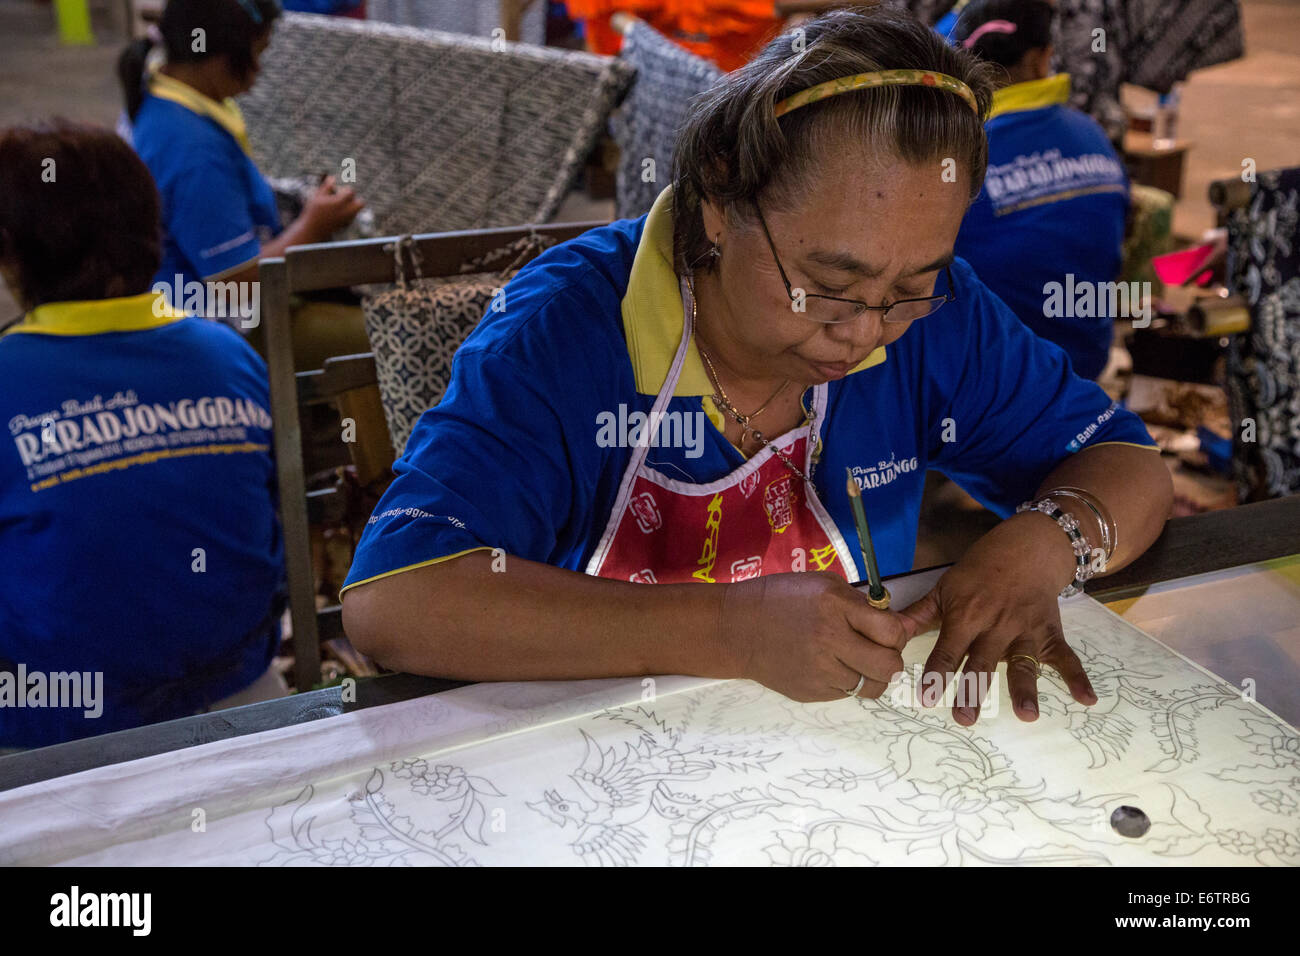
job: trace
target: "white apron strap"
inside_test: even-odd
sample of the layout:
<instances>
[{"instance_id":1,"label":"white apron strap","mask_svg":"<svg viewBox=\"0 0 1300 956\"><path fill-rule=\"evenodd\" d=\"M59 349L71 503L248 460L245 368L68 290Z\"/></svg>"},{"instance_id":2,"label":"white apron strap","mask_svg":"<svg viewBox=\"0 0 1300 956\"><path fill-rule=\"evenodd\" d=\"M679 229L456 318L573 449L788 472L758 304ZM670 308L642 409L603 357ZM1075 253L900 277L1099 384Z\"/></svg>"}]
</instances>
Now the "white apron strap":
<instances>
[{"instance_id":1,"label":"white apron strap","mask_svg":"<svg viewBox=\"0 0 1300 956\"><path fill-rule=\"evenodd\" d=\"M850 583L855 583L861 579L850 546L820 500L813 485L805 484L808 505L834 547ZM813 397L814 426L809 433L804 464L805 474L810 473L813 456L820 445L822 428L825 422L828 399L828 384L814 386ZM831 476L827 487L836 488L835 476Z\"/></svg>"},{"instance_id":2,"label":"white apron strap","mask_svg":"<svg viewBox=\"0 0 1300 956\"><path fill-rule=\"evenodd\" d=\"M650 430L657 426L674 394L689 348L693 333L691 294L686 282L680 279L683 309L683 334L673 361L653 406L647 427L642 433L642 440L633 449L630 461L622 477L615 503L600 541L585 568L585 573L596 575L603 564L628 505L635 479L648 454L651 440Z\"/></svg>"}]
</instances>

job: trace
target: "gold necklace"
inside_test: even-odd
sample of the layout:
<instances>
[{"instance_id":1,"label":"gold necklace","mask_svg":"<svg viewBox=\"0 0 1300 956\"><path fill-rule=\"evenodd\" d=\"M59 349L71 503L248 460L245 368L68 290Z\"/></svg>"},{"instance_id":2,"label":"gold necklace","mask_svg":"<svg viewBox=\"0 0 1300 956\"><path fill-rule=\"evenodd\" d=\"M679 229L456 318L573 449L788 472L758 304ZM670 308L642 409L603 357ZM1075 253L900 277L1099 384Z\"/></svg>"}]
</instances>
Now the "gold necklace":
<instances>
[{"instance_id":1,"label":"gold necklace","mask_svg":"<svg viewBox=\"0 0 1300 956\"><path fill-rule=\"evenodd\" d=\"M692 282L689 276L686 281L692 300L692 334L695 339L697 350L704 362L709 379L716 391L712 397L716 405L731 416L742 427L742 445L746 436L750 436L766 448L770 448L789 470L811 485L812 469L806 474L784 453L769 442L762 433L748 424L779 396L791 382L787 379L759 409L747 415L742 414L728 399L718 379L714 366L696 333L698 308ZM805 413L806 423L811 427L815 422L815 411L809 412L804 406L801 398L800 404ZM814 451L813 462L814 468L819 455Z\"/></svg>"},{"instance_id":2,"label":"gold necklace","mask_svg":"<svg viewBox=\"0 0 1300 956\"><path fill-rule=\"evenodd\" d=\"M790 383L789 379L783 382L773 394L755 411L747 415L741 414L730 401L722 387L713 364L706 350L697 338L697 348L705 364L711 382L718 394L714 396L720 406L726 409L741 426L746 434L753 433L754 429L749 426L749 422L758 417L784 390Z\"/></svg>"}]
</instances>

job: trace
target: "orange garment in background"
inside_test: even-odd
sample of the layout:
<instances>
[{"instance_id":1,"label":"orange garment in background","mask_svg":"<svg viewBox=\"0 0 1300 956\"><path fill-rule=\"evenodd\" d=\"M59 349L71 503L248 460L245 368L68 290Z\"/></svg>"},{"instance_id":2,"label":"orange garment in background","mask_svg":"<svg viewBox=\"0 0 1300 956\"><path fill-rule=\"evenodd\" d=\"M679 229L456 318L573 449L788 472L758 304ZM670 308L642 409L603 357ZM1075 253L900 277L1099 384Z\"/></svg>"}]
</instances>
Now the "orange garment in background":
<instances>
[{"instance_id":1,"label":"orange garment in background","mask_svg":"<svg viewBox=\"0 0 1300 956\"><path fill-rule=\"evenodd\" d=\"M783 22L777 15L774 0L671 0L665 6L670 8L671 25L650 21L654 26L680 46L715 63L725 71L735 70L750 60L762 46L780 32Z\"/></svg>"},{"instance_id":2,"label":"orange garment in background","mask_svg":"<svg viewBox=\"0 0 1300 956\"><path fill-rule=\"evenodd\" d=\"M725 71L735 70L749 60L760 47L779 32L783 21L776 14L774 0L568 0L566 7L570 18L583 21L589 49L593 52L613 55L621 48L622 35L610 26L609 17L616 11L623 11L641 18L671 40L689 51L714 62Z\"/></svg>"},{"instance_id":3,"label":"orange garment in background","mask_svg":"<svg viewBox=\"0 0 1300 956\"><path fill-rule=\"evenodd\" d=\"M615 11L623 11L649 21L661 13L666 4L661 0L566 0L565 7L569 17L575 21L582 21L588 49L593 53L615 55L621 47L622 35L610 25L609 18Z\"/></svg>"}]
</instances>

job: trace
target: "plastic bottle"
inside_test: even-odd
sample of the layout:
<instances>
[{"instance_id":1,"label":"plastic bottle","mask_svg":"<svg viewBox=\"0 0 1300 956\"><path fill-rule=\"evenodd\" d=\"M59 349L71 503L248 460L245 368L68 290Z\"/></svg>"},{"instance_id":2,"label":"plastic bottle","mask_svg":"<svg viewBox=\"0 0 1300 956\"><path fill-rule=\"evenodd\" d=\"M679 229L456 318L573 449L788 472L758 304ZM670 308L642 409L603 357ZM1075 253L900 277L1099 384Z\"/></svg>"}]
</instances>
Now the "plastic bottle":
<instances>
[{"instance_id":1,"label":"plastic bottle","mask_svg":"<svg viewBox=\"0 0 1300 956\"><path fill-rule=\"evenodd\" d=\"M1153 125L1153 146L1157 149L1171 149L1175 146L1177 137L1178 113L1181 96L1181 83L1175 83L1169 92L1160 95Z\"/></svg>"}]
</instances>

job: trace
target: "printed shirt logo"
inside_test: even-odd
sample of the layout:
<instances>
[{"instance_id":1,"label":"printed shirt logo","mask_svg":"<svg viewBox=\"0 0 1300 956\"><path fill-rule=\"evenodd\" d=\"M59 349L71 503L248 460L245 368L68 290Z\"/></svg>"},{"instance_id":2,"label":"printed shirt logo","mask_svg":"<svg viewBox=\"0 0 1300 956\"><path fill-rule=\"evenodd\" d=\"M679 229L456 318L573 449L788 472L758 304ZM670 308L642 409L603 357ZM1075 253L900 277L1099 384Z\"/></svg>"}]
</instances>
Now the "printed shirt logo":
<instances>
[{"instance_id":1,"label":"printed shirt logo","mask_svg":"<svg viewBox=\"0 0 1300 956\"><path fill-rule=\"evenodd\" d=\"M1076 452L1099 431L1101 427L1115 415L1119 408L1119 402L1112 402L1107 409L1100 413L1095 421L1089 424L1070 441L1066 447L1068 452Z\"/></svg>"},{"instance_id":2,"label":"printed shirt logo","mask_svg":"<svg viewBox=\"0 0 1300 956\"><path fill-rule=\"evenodd\" d=\"M762 575L816 570L851 576L831 539L836 537L803 483L778 457L768 456L743 472L702 487L673 483L668 486L637 474L621 515L611 517L612 537L606 544L605 557L589 562L590 573L623 581L666 584L739 581ZM792 459L802 461L808 444L802 436L794 445ZM661 525L657 534L645 533L643 526Z\"/></svg>"},{"instance_id":3,"label":"printed shirt logo","mask_svg":"<svg viewBox=\"0 0 1300 956\"><path fill-rule=\"evenodd\" d=\"M852 475L859 488L864 491L876 488L892 482L901 475L915 472L919 464L917 456L898 461L892 452L889 460L880 460L873 465L853 466L851 470Z\"/></svg>"},{"instance_id":4,"label":"printed shirt logo","mask_svg":"<svg viewBox=\"0 0 1300 956\"><path fill-rule=\"evenodd\" d=\"M641 532L647 534L659 529L662 525L662 517L654 498L649 492L642 492L631 500L629 506Z\"/></svg>"},{"instance_id":5,"label":"printed shirt logo","mask_svg":"<svg viewBox=\"0 0 1300 956\"><path fill-rule=\"evenodd\" d=\"M808 555L810 563L816 571L825 571L835 563L837 559L837 555L833 544L820 548L814 548L809 550Z\"/></svg>"},{"instance_id":6,"label":"printed shirt logo","mask_svg":"<svg viewBox=\"0 0 1300 956\"><path fill-rule=\"evenodd\" d=\"M271 427L270 413L248 398L224 395L211 395L163 401L141 401L135 390L123 390L107 398L98 394L88 399L66 399L59 407L13 416L6 424L33 493L81 479L175 458L269 452L265 438Z\"/></svg>"},{"instance_id":7,"label":"printed shirt logo","mask_svg":"<svg viewBox=\"0 0 1300 956\"><path fill-rule=\"evenodd\" d=\"M793 477L787 473L767 485L764 491L763 501L769 524L774 534L781 534L792 524L794 515L794 502Z\"/></svg>"},{"instance_id":8,"label":"printed shirt logo","mask_svg":"<svg viewBox=\"0 0 1300 956\"><path fill-rule=\"evenodd\" d=\"M753 556L748 558L737 560L731 564L731 579L732 583L746 580L760 576L762 572L762 556Z\"/></svg>"},{"instance_id":9,"label":"printed shirt logo","mask_svg":"<svg viewBox=\"0 0 1300 956\"><path fill-rule=\"evenodd\" d=\"M988 164L984 187L997 215L1003 215L1031 205L1062 200L1076 195L1123 190L1124 174L1120 163L1112 156L1100 153L1066 156L1058 148L1016 156L1012 161L1002 164Z\"/></svg>"},{"instance_id":10,"label":"printed shirt logo","mask_svg":"<svg viewBox=\"0 0 1300 956\"><path fill-rule=\"evenodd\" d=\"M717 556L717 543L719 530L721 525L722 507L722 493L716 493L708 505L708 518L705 529L706 533L697 569L692 576L707 583L714 583L714 579L711 575Z\"/></svg>"}]
</instances>

